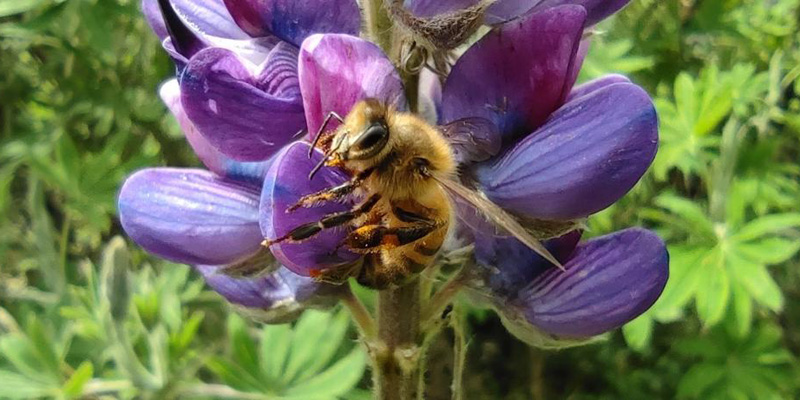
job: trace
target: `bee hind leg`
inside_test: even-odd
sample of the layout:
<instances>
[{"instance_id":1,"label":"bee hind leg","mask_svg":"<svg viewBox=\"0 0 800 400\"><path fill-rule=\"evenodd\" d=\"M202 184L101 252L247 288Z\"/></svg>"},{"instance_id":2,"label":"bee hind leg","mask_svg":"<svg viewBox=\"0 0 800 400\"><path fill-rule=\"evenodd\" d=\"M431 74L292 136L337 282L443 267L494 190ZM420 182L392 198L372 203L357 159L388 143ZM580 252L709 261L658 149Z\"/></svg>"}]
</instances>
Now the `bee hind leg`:
<instances>
[{"instance_id":1,"label":"bee hind leg","mask_svg":"<svg viewBox=\"0 0 800 400\"><path fill-rule=\"evenodd\" d=\"M269 240L265 240L262 245L268 247L275 244L287 241L292 242L300 242L315 235L323 230L346 224L352 221L362 215L369 212L380 199L380 194L374 194L365 201L348 211L334 213L323 216L320 220L311 222L298 226L285 235L275 239Z\"/></svg>"},{"instance_id":2,"label":"bee hind leg","mask_svg":"<svg viewBox=\"0 0 800 400\"><path fill-rule=\"evenodd\" d=\"M365 225L351 232L340 246L347 246L352 252L367 254L398 247L417 241L427 236L437 229L441 227L441 223L432 222L421 222L410 226L394 227L388 227L381 225Z\"/></svg>"}]
</instances>

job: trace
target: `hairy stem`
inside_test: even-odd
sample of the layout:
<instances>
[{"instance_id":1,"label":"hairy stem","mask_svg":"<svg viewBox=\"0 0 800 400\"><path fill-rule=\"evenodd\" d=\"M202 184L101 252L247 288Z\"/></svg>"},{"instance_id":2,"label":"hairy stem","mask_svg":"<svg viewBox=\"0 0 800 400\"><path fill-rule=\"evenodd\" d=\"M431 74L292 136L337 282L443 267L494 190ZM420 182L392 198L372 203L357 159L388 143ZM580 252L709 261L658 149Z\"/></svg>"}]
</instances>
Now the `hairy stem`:
<instances>
[{"instance_id":1,"label":"hairy stem","mask_svg":"<svg viewBox=\"0 0 800 400\"><path fill-rule=\"evenodd\" d=\"M384 0L364 0L362 3L364 19L366 23L366 33L369 39L380 47L392 58L393 36L394 30L392 22L388 14L386 5L384 4Z\"/></svg>"},{"instance_id":2,"label":"hairy stem","mask_svg":"<svg viewBox=\"0 0 800 400\"><path fill-rule=\"evenodd\" d=\"M378 336L380 340L381 348L373 350L373 356L375 360L375 369L376 398L383 400L411 400L421 397L420 388L420 361L421 357L420 334L420 281L416 279L410 283L402 287L380 291L378 302Z\"/></svg>"}]
</instances>

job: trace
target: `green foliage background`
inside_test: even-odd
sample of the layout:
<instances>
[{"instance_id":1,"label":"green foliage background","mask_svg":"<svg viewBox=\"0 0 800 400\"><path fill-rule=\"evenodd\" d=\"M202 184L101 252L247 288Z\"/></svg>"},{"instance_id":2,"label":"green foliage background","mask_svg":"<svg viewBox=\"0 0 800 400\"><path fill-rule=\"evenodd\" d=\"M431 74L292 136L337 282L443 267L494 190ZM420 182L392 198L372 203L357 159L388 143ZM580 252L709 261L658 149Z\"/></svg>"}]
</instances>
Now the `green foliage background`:
<instances>
[{"instance_id":1,"label":"green foliage background","mask_svg":"<svg viewBox=\"0 0 800 400\"><path fill-rule=\"evenodd\" d=\"M0 320L0 398L186 398L291 399L368 398L365 359L344 313L308 313L296 324L264 327L240 318L187 267L156 260L120 238L114 200L121 181L132 171L145 166L198 164L155 92L158 84L173 72L171 64L140 16L138 0L0 0ZM505 333L496 317L482 310L470 310L467 318L469 349L466 383L468 398L680 399L800 399L800 256L800 0L634 0L623 12L598 27L580 79L586 80L612 71L629 75L653 95L660 115L660 148L656 162L641 183L621 202L589 220L592 236L635 225L652 227L670 244L671 277L664 295L650 311L599 343L553 353L530 349ZM443 335L432 350L430 398L448 398L449 337Z\"/></svg>"}]
</instances>

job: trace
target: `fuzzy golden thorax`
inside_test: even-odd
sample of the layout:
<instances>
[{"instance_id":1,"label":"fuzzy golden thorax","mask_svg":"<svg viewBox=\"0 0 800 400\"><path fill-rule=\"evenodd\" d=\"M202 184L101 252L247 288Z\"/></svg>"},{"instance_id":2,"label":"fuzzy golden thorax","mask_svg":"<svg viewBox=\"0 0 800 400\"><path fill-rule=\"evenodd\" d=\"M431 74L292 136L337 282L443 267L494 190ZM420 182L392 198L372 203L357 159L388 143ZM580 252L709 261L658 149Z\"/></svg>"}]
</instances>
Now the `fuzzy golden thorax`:
<instances>
[{"instance_id":1,"label":"fuzzy golden thorax","mask_svg":"<svg viewBox=\"0 0 800 400\"><path fill-rule=\"evenodd\" d=\"M364 186L365 191L380 193L388 198L405 199L423 196L435 190L436 182L433 178L448 179L454 173L456 166L450 145L438 130L414 114L398 112L375 99L367 99L356 104L336 132L331 144L333 155L333 164L341 166L355 174L373 169Z\"/></svg>"}]
</instances>

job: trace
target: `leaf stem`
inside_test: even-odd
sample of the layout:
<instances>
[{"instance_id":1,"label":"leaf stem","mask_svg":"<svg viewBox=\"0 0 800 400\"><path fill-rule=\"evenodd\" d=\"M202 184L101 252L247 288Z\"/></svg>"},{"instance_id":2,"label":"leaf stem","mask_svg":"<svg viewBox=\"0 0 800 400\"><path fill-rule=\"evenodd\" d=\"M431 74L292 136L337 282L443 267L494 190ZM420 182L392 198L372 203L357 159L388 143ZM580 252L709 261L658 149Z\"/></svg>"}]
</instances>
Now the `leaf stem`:
<instances>
[{"instance_id":1,"label":"leaf stem","mask_svg":"<svg viewBox=\"0 0 800 400\"><path fill-rule=\"evenodd\" d=\"M374 319L366 307L355 295L351 290L347 290L345 294L341 298L341 300L350 313L351 317L358 327L359 331L364 338L368 340L373 340L377 335L377 329Z\"/></svg>"}]
</instances>

